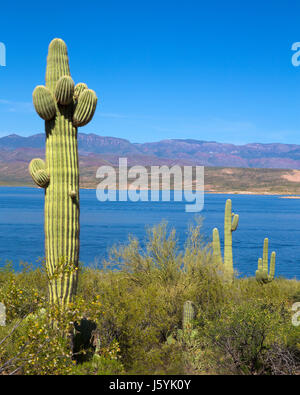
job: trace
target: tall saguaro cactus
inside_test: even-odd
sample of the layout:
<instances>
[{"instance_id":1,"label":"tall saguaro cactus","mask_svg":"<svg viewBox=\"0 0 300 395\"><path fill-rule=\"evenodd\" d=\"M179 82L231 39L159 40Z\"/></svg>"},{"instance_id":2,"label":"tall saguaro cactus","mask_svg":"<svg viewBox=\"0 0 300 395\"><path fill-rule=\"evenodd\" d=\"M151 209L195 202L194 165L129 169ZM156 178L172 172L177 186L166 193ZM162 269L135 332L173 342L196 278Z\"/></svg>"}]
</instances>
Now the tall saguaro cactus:
<instances>
[{"instance_id":1,"label":"tall saguaro cactus","mask_svg":"<svg viewBox=\"0 0 300 395\"><path fill-rule=\"evenodd\" d=\"M224 230L224 270L225 274L228 279L233 279L234 270L233 265L232 242L232 232L236 230L238 226L239 219L239 215L232 213L232 203L231 199L227 199L225 207ZM213 228L213 254L214 260L216 264L222 264L222 256L221 252L220 243L219 232L217 228Z\"/></svg>"},{"instance_id":2,"label":"tall saguaro cactus","mask_svg":"<svg viewBox=\"0 0 300 395\"><path fill-rule=\"evenodd\" d=\"M224 232L224 263L225 269L228 274L233 276L234 271L233 266L232 243L232 232L236 230L238 225L239 215L232 213L232 202L229 198L226 202L225 209Z\"/></svg>"},{"instance_id":3,"label":"tall saguaro cactus","mask_svg":"<svg viewBox=\"0 0 300 395\"><path fill-rule=\"evenodd\" d=\"M33 101L35 109L41 118L45 120L46 142L46 161L39 159L33 159L28 167L33 179L37 185L45 189L45 245L46 265L49 282L49 293L50 303L57 303L63 306L70 302L76 290L78 274L79 244L79 177L77 135L77 128L86 125L93 117L97 103L97 97L94 91L89 89L86 84L80 83L75 86L70 74L67 47L63 40L55 39L50 43L47 60L46 77L46 86L37 86L33 93Z\"/></svg>"},{"instance_id":4,"label":"tall saguaro cactus","mask_svg":"<svg viewBox=\"0 0 300 395\"><path fill-rule=\"evenodd\" d=\"M273 281L275 273L275 263L276 255L274 251L271 253L270 266L270 271L269 273L268 256L268 238L264 238L263 255L263 259L259 258L258 261L258 269L256 272L256 278L258 282L267 283Z\"/></svg>"}]
</instances>

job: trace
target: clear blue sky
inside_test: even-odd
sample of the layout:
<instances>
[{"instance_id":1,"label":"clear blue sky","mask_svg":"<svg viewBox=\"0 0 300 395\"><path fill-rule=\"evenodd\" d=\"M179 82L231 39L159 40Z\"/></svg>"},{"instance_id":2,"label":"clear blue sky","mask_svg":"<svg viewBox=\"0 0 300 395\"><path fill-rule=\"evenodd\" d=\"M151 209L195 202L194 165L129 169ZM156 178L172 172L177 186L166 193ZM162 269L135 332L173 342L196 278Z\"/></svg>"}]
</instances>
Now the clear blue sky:
<instances>
[{"instance_id":1,"label":"clear blue sky","mask_svg":"<svg viewBox=\"0 0 300 395\"><path fill-rule=\"evenodd\" d=\"M53 1L49 2L17 1L1 3L0 16L0 41L5 43L7 50L7 67L0 67L0 137L14 132L24 136L44 131L43 121L35 114L31 100L32 91L36 85L44 83L46 58L48 45L52 38L59 37L65 40L68 46L72 76L75 82L85 82L98 93L99 100L98 109L92 122L80 131L125 138L135 142L156 141L169 138L187 138L235 143L264 142L300 143L300 67L294 67L291 62L293 43L300 41L300 1L284 0L244 1L138 0Z\"/></svg>"}]
</instances>

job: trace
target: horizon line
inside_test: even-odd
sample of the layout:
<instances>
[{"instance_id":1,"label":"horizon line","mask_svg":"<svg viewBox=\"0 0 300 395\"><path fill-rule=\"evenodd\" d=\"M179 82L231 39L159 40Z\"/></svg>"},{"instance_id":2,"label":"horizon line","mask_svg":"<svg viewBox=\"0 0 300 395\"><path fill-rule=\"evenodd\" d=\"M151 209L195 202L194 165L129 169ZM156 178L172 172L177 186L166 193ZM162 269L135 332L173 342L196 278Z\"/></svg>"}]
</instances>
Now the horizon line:
<instances>
[{"instance_id":1,"label":"horizon line","mask_svg":"<svg viewBox=\"0 0 300 395\"><path fill-rule=\"evenodd\" d=\"M294 143L284 143L280 142L262 143L256 142L240 143L222 142L214 140L203 140L192 138L172 138L159 140L155 141L145 142L133 142L128 139L120 137L110 136L106 135L102 135L95 133L90 133L78 132L78 134L84 135L88 136L89 135L106 138L110 138L122 140L129 142L130 144L139 145L157 143L168 141L191 141L209 143L215 143L219 144L239 146L254 145L291 145L300 146L300 144ZM0 140L4 138L10 137L14 136L24 138L28 138L44 134L43 132L39 132L28 136L24 136L16 133L12 133L4 136L0 136Z\"/></svg>"}]
</instances>

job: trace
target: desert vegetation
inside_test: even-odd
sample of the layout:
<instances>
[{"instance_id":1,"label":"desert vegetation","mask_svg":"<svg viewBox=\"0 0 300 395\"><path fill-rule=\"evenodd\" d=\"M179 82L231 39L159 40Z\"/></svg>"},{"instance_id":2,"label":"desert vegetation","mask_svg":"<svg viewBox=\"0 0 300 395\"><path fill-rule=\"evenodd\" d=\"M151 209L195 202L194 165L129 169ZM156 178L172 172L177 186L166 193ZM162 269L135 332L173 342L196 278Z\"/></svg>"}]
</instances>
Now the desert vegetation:
<instances>
[{"instance_id":1,"label":"desert vegetation","mask_svg":"<svg viewBox=\"0 0 300 395\"><path fill-rule=\"evenodd\" d=\"M201 232L201 223L190 226L184 250L180 250L177 245L176 232L165 224L149 229L142 249L140 241L133 237L124 245L118 245L112 248L102 268L79 267L78 292L72 303L62 310L58 304L48 305L48 280L43 264L35 269L24 263L21 271L15 272L9 264L0 269L0 300L5 301L7 312L6 326L0 327L0 373L6 374L180 374L300 374L300 358L299 327L292 325L292 304L300 299L300 281L277 278L265 284L253 278L234 278L233 282L224 281L223 265L218 265L213 257L211 245L203 242ZM186 320L183 316L185 302L191 303L192 311Z\"/></svg>"}]
</instances>

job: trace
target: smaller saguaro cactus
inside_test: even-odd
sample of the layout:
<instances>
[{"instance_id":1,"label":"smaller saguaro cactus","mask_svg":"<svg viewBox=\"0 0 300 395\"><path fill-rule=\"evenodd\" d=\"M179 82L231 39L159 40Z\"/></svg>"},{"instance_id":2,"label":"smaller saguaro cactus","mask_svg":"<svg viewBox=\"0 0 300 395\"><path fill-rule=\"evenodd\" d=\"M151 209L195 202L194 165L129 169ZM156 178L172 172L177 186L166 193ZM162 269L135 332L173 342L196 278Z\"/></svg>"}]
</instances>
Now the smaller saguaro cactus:
<instances>
[{"instance_id":1,"label":"smaller saguaro cactus","mask_svg":"<svg viewBox=\"0 0 300 395\"><path fill-rule=\"evenodd\" d=\"M220 241L219 232L217 228L214 228L213 231L213 254L214 262L218 265L224 264L223 263L223 261L221 252Z\"/></svg>"},{"instance_id":2,"label":"smaller saguaro cactus","mask_svg":"<svg viewBox=\"0 0 300 395\"><path fill-rule=\"evenodd\" d=\"M233 265L232 242L232 232L236 230L238 226L239 219L239 215L232 213L232 203L231 199L227 199L225 207L224 228L224 270L226 277L231 280L233 279L234 271ZM215 263L219 265L223 263L221 251L220 242L219 232L217 228L213 228L213 255Z\"/></svg>"},{"instance_id":3,"label":"smaller saguaro cactus","mask_svg":"<svg viewBox=\"0 0 300 395\"><path fill-rule=\"evenodd\" d=\"M193 302L189 301L186 301L183 306L183 319L182 324L183 322L183 330L193 329L192 328L192 321L194 320L195 316L195 314Z\"/></svg>"},{"instance_id":4,"label":"smaller saguaro cactus","mask_svg":"<svg viewBox=\"0 0 300 395\"><path fill-rule=\"evenodd\" d=\"M167 339L167 343L170 345L175 343L178 341L179 343L183 343L189 340L190 339L194 339L197 334L197 330L193 328L193 321L195 318L195 314L194 303L191 301L186 301L183 306L182 323L182 329L178 329L175 333L170 335Z\"/></svg>"},{"instance_id":5,"label":"smaller saguaro cactus","mask_svg":"<svg viewBox=\"0 0 300 395\"><path fill-rule=\"evenodd\" d=\"M270 271L269 273L268 256L268 238L264 238L263 255L263 259L261 258L258 259L258 269L256 272L256 280L261 283L268 283L272 281L273 281L275 273L275 264L276 254L274 251L271 253L270 266Z\"/></svg>"}]
</instances>

